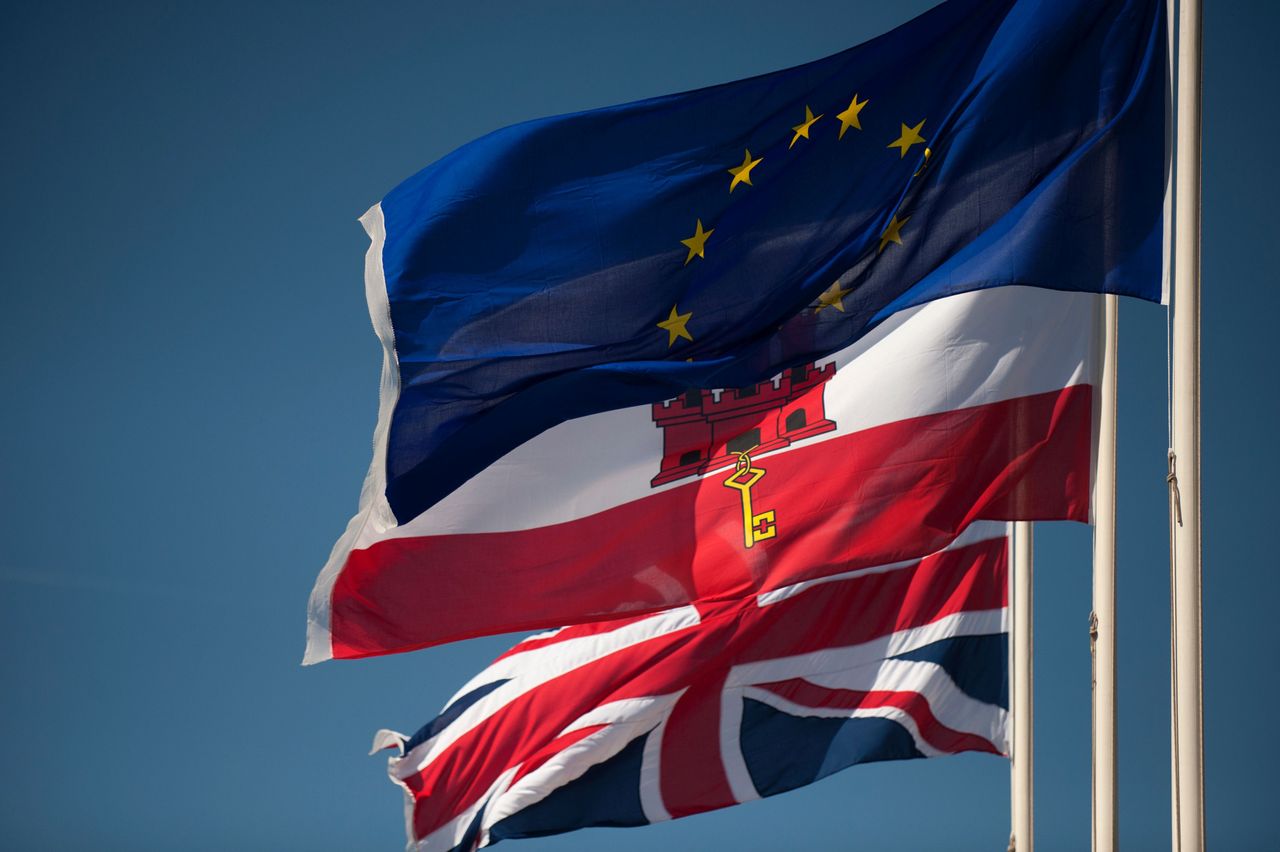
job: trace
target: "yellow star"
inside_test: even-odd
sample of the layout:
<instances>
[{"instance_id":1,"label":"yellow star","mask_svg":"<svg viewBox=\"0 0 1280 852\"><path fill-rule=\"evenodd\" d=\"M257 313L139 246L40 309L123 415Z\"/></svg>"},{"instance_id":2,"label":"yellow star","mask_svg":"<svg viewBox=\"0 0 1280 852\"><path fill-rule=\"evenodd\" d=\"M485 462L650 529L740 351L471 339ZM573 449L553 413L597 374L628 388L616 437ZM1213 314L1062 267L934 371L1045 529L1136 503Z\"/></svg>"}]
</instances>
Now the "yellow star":
<instances>
[{"instance_id":1,"label":"yellow star","mask_svg":"<svg viewBox=\"0 0 1280 852\"><path fill-rule=\"evenodd\" d=\"M794 135L789 146L790 149L799 138L809 139L809 131L811 126L817 121L822 118L824 114L819 114L815 118L807 104L805 110L805 121L798 125L793 127Z\"/></svg>"},{"instance_id":2,"label":"yellow star","mask_svg":"<svg viewBox=\"0 0 1280 852\"><path fill-rule=\"evenodd\" d=\"M910 148L915 144L921 144L925 142L924 138L919 133L925 121L923 120L914 127L908 127L904 122L901 126L901 134L899 138L892 142L886 147L891 148L896 147L900 149L900 158L904 157Z\"/></svg>"},{"instance_id":3,"label":"yellow star","mask_svg":"<svg viewBox=\"0 0 1280 852\"><path fill-rule=\"evenodd\" d=\"M690 341L694 340L686 327L692 315L692 311L682 314L678 313L677 306L673 305L668 318L656 324L658 328L666 330L668 334L668 349L672 346L679 337Z\"/></svg>"},{"instance_id":4,"label":"yellow star","mask_svg":"<svg viewBox=\"0 0 1280 852\"><path fill-rule=\"evenodd\" d=\"M861 111L869 102L869 100L864 100L860 102L856 93L855 93L848 108L835 116L841 121L841 125L838 138L842 140L844 133L851 127L862 130L859 117Z\"/></svg>"},{"instance_id":5,"label":"yellow star","mask_svg":"<svg viewBox=\"0 0 1280 852\"><path fill-rule=\"evenodd\" d=\"M731 182L729 191L732 192L740 182L748 185L752 185L750 178L750 171L763 160L760 158L752 159L750 151L746 150L742 165L726 170L733 176Z\"/></svg>"},{"instance_id":6,"label":"yellow star","mask_svg":"<svg viewBox=\"0 0 1280 852\"><path fill-rule=\"evenodd\" d=\"M679 241L688 248L688 254L686 258L685 265L687 265L695 256L705 258L704 249L707 238L714 232L715 228L705 231L699 218L696 223L695 234L689 238Z\"/></svg>"},{"instance_id":7,"label":"yellow star","mask_svg":"<svg viewBox=\"0 0 1280 852\"><path fill-rule=\"evenodd\" d=\"M901 229L908 221L912 217L908 216L900 220L894 215L885 230L881 235L878 253L884 250L888 243L892 242L902 246Z\"/></svg>"},{"instance_id":8,"label":"yellow star","mask_svg":"<svg viewBox=\"0 0 1280 852\"><path fill-rule=\"evenodd\" d=\"M842 313L844 312L842 301L843 297L849 293L852 289L841 288L838 280L826 291L819 296L819 304L815 309L815 313L819 313L823 308L832 307Z\"/></svg>"}]
</instances>

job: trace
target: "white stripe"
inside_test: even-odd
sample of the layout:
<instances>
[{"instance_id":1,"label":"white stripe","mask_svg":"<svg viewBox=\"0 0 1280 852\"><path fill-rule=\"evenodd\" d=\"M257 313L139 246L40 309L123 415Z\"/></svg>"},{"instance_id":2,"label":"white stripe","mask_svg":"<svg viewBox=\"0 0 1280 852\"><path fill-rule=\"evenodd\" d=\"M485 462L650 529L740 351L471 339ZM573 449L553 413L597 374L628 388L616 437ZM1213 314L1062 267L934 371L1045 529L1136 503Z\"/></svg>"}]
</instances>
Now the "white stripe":
<instances>
[{"instance_id":1,"label":"white stripe","mask_svg":"<svg viewBox=\"0 0 1280 852\"><path fill-rule=\"evenodd\" d=\"M935 719L942 725L952 730L981 737L1003 751L1007 749L1008 713L1004 708L974 699L959 688L944 668L930 661L891 660L814 676L803 676L804 680L822 688L866 692L914 693L924 700ZM750 686L740 690L744 696L767 703L792 715L832 718L851 718L886 711L910 716L909 712L895 708L834 708L799 704L762 688ZM913 718L910 728L922 751L930 756L944 752L924 741Z\"/></svg>"},{"instance_id":2,"label":"white stripe","mask_svg":"<svg viewBox=\"0 0 1280 852\"><path fill-rule=\"evenodd\" d=\"M611 723L561 751L505 790L491 802L481 823L486 836L489 830L500 821L543 800L552 793L579 778L593 767L613 757L655 725L658 719L668 713L675 696L665 696L656 698L621 701L597 709L612 718ZM573 726L578 729L600 721Z\"/></svg>"},{"instance_id":3,"label":"white stripe","mask_svg":"<svg viewBox=\"0 0 1280 852\"><path fill-rule=\"evenodd\" d=\"M745 686L802 677L810 680L824 673L835 672L866 665L874 665L886 658L903 654L951 637L993 634L1006 631L1006 610L1002 608L952 614L925 626L907 629L883 636L858 645L839 648L829 648L810 653L738 665L731 669L726 682L726 686Z\"/></svg>"},{"instance_id":4,"label":"white stripe","mask_svg":"<svg viewBox=\"0 0 1280 852\"><path fill-rule=\"evenodd\" d=\"M446 824L416 843L410 842L409 848L418 852L438 852L451 849L460 841L481 806L486 808L477 842L478 847L489 845L488 831L497 822L540 801L557 789L577 779L592 767L614 756L629 743L655 726L663 723L683 691L671 695L622 700L596 707L562 731L561 735L597 725L609 726L571 745L517 782L511 783L523 763L509 768L483 793ZM392 758L387 769L394 782L409 792L403 780L407 776L399 767L400 760ZM408 820L409 837L412 838L412 795Z\"/></svg>"},{"instance_id":5,"label":"white stripe","mask_svg":"<svg viewBox=\"0 0 1280 852\"><path fill-rule=\"evenodd\" d=\"M1003 708L977 700L961 691L944 668L932 662L889 659L878 666L825 673L804 679L824 688L864 691L916 692L927 701L936 719L948 728L977 735L1000 746L1008 715Z\"/></svg>"},{"instance_id":6,"label":"white stripe","mask_svg":"<svg viewBox=\"0 0 1280 852\"><path fill-rule=\"evenodd\" d=\"M832 357L839 369L825 388L826 414L838 425L835 430L797 444L804 447L887 423L1094 382L1094 294L1061 292L1025 287L1000 287L943 298L896 314L858 342ZM470 532L492 532L533 528L580 518L690 482L686 479L655 488L649 487L662 455L662 435L647 405L589 416L560 424L520 446L468 481L424 514L397 528L361 525L351 547L365 547L384 538ZM381 476L382 458L375 455L375 466Z\"/></svg>"},{"instance_id":7,"label":"white stripe","mask_svg":"<svg viewBox=\"0 0 1280 852\"><path fill-rule=\"evenodd\" d=\"M937 757L951 754L933 746L921 735L915 719L908 713L896 707L875 707L847 709L833 708L816 708L794 703L782 697L764 690L747 690L748 697L758 700L790 715L829 718L884 718L898 723L911 735L918 751L927 757Z\"/></svg>"},{"instance_id":8,"label":"white stripe","mask_svg":"<svg viewBox=\"0 0 1280 852\"><path fill-rule=\"evenodd\" d=\"M696 607L687 606L663 612L605 633L579 637L498 660L462 688L453 700L480 685L503 679L509 680L480 699L460 714L458 718L433 737L409 751L396 767L402 779L421 771L459 739L512 701L555 678L600 659L616 651L700 623Z\"/></svg>"},{"instance_id":9,"label":"white stripe","mask_svg":"<svg viewBox=\"0 0 1280 852\"><path fill-rule=\"evenodd\" d=\"M331 659L330 606L331 594L339 572L351 550L384 536L395 527L396 522L385 497L385 475L388 438L392 414L399 395L399 370L384 274L382 252L386 234L381 205L374 205L360 219L371 241L365 260L365 289L368 308L375 333L382 345L384 356L381 375L378 416L374 434L373 457L362 487L357 512L332 550L324 567L318 577L309 602L307 643L303 663L307 665Z\"/></svg>"},{"instance_id":10,"label":"white stripe","mask_svg":"<svg viewBox=\"0 0 1280 852\"><path fill-rule=\"evenodd\" d=\"M761 798L750 775L741 746L744 688L726 688L721 693L721 713L720 748L724 770L735 800L740 803L751 801Z\"/></svg>"},{"instance_id":11,"label":"white stripe","mask_svg":"<svg viewBox=\"0 0 1280 852\"><path fill-rule=\"evenodd\" d=\"M669 713L684 690L680 690L672 694L623 699L608 702L590 710L566 727L558 736L563 736L585 728L603 725L638 725L645 729L660 724L665 717Z\"/></svg>"},{"instance_id":12,"label":"white stripe","mask_svg":"<svg viewBox=\"0 0 1280 852\"><path fill-rule=\"evenodd\" d=\"M409 843L407 845L408 852L448 852L460 843L476 814L492 796L501 796L520 767L516 766L505 771L491 786L488 790L446 824L416 842L412 840L413 836L412 813L410 808L408 828ZM393 775L393 780L400 783Z\"/></svg>"},{"instance_id":13,"label":"white stripe","mask_svg":"<svg viewBox=\"0 0 1280 852\"><path fill-rule=\"evenodd\" d=\"M448 703L452 702L477 687L501 679L554 677L627 647L699 624L700 616L696 606L686 605L654 614L607 631L575 637L544 646L513 653L495 661L460 688ZM512 650L518 650L520 645L541 637L536 636L522 641ZM562 628L544 636L561 633Z\"/></svg>"},{"instance_id":14,"label":"white stripe","mask_svg":"<svg viewBox=\"0 0 1280 852\"><path fill-rule=\"evenodd\" d=\"M875 574L888 573L917 565L922 559L917 558L879 566L870 567L819 578L802 582L761 593L757 597L757 606L764 607L785 600L813 587ZM971 524L944 548L929 556L985 541L1005 538L1008 531L1008 524L1001 522L979 521Z\"/></svg>"},{"instance_id":15,"label":"white stripe","mask_svg":"<svg viewBox=\"0 0 1280 852\"><path fill-rule=\"evenodd\" d=\"M567 628L559 627L528 636L520 640L512 650L518 649L520 645L527 643L545 640L552 638Z\"/></svg>"},{"instance_id":16,"label":"white stripe","mask_svg":"<svg viewBox=\"0 0 1280 852\"><path fill-rule=\"evenodd\" d=\"M672 818L665 805L661 789L661 757L663 740L669 723L671 710L686 690L681 690L675 694L674 699L661 720L648 736L642 758L639 792L642 810L647 820L651 823L666 821Z\"/></svg>"}]
</instances>

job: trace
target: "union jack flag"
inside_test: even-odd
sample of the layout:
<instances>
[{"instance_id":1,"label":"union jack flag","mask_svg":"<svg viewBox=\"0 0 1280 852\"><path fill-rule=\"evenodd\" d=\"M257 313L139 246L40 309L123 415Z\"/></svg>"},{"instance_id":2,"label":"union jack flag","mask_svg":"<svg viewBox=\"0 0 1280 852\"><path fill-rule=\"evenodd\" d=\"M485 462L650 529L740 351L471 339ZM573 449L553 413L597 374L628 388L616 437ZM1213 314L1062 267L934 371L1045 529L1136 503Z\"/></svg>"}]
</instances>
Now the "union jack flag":
<instances>
[{"instance_id":1,"label":"union jack flag","mask_svg":"<svg viewBox=\"0 0 1280 852\"><path fill-rule=\"evenodd\" d=\"M382 730L374 747L400 750L389 762L389 775L405 790L410 848L425 852L466 852L504 839L560 833L582 827L641 825L732 805L799 787L857 763L938 756L966 751L1007 752L1007 544L1004 524L974 524L947 548L923 559L864 569L808 581L751 597L686 606L632 619L574 626L524 639L462 688L435 719L411 737Z\"/></svg>"}]
</instances>

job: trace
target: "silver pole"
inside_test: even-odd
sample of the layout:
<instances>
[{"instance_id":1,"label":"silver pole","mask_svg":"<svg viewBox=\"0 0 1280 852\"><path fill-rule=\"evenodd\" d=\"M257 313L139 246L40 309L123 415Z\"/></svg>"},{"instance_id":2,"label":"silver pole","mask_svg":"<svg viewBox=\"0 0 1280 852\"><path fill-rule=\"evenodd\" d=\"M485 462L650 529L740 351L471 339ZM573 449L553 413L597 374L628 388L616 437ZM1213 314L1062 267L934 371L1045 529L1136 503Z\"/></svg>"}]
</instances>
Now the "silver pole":
<instances>
[{"instance_id":1,"label":"silver pole","mask_svg":"<svg viewBox=\"0 0 1280 852\"><path fill-rule=\"evenodd\" d=\"M1012 821L1013 837L1010 846L1020 852L1034 852L1034 782L1033 631L1033 550L1032 523L1023 521L1014 523L1011 538L1013 589L1013 628L1011 638L1014 659L1012 704L1013 736L1012 769Z\"/></svg>"},{"instance_id":2,"label":"silver pole","mask_svg":"<svg viewBox=\"0 0 1280 852\"><path fill-rule=\"evenodd\" d=\"M1092 723L1092 849L1096 852L1114 852L1117 846L1116 671L1116 617L1115 594L1117 382L1118 334L1118 297L1108 294L1102 300L1104 330L1099 408L1099 426L1094 499L1093 580L1093 610L1090 621L1091 654L1093 663Z\"/></svg>"},{"instance_id":3,"label":"silver pole","mask_svg":"<svg viewBox=\"0 0 1280 852\"><path fill-rule=\"evenodd\" d=\"M1174 772L1173 813L1174 828L1173 849L1177 852L1201 852L1204 847L1201 610L1200 443L1200 321L1201 145L1201 3L1197 0L1178 1L1173 295L1172 300L1172 443L1170 462L1174 561L1172 583L1174 605L1172 735Z\"/></svg>"}]
</instances>

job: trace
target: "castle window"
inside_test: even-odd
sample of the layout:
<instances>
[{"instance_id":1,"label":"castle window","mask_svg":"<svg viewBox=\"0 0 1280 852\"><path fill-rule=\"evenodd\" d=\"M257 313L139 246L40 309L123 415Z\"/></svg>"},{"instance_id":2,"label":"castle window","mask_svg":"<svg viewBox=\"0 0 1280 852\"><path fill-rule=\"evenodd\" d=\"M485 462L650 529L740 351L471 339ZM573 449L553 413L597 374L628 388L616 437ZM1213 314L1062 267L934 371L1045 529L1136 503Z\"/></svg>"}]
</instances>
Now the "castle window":
<instances>
[{"instance_id":1,"label":"castle window","mask_svg":"<svg viewBox=\"0 0 1280 852\"><path fill-rule=\"evenodd\" d=\"M739 435L727 442L726 448L729 453L734 454L745 452L751 450L759 445L761 440L761 429L755 428Z\"/></svg>"},{"instance_id":2,"label":"castle window","mask_svg":"<svg viewBox=\"0 0 1280 852\"><path fill-rule=\"evenodd\" d=\"M804 409L798 409L787 415L785 422L785 432L794 432L804 428L807 424L806 414Z\"/></svg>"},{"instance_id":3,"label":"castle window","mask_svg":"<svg viewBox=\"0 0 1280 852\"><path fill-rule=\"evenodd\" d=\"M682 453L679 459L679 466L683 467L689 465L699 462L701 458L701 450L693 450Z\"/></svg>"}]
</instances>

